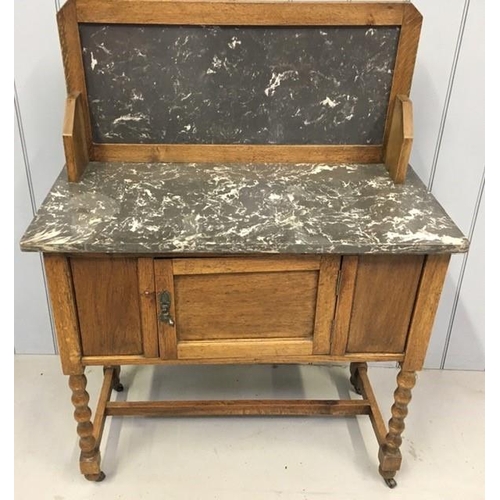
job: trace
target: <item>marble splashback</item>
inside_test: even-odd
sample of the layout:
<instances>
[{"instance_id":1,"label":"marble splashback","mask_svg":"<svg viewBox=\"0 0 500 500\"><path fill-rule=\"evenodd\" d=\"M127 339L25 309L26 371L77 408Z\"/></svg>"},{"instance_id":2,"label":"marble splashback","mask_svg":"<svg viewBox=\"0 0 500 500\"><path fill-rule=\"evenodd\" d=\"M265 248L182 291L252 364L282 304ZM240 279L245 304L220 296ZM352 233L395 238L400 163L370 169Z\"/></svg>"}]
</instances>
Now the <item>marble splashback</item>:
<instances>
[{"instance_id":1,"label":"marble splashback","mask_svg":"<svg viewBox=\"0 0 500 500\"><path fill-rule=\"evenodd\" d=\"M399 27L243 27L80 24L80 30L94 141L98 143L284 144L381 144L399 36Z\"/></svg>"},{"instance_id":2,"label":"marble splashback","mask_svg":"<svg viewBox=\"0 0 500 500\"><path fill-rule=\"evenodd\" d=\"M69 183L63 170L21 241L22 250L54 252L138 253L159 254L249 254L272 253L296 254L347 253L453 253L467 251L468 241L410 168L406 184L395 185L383 165L270 164L90 163L79 183Z\"/></svg>"}]
</instances>

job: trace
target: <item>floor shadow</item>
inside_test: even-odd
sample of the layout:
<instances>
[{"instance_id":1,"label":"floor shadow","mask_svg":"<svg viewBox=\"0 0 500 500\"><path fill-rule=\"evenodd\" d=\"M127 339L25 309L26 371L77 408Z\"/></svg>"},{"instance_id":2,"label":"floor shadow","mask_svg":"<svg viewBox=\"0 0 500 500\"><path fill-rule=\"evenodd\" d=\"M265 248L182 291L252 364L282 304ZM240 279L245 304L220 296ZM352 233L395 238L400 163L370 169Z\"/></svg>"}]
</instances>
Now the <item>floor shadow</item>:
<instances>
[{"instance_id":1,"label":"floor shadow","mask_svg":"<svg viewBox=\"0 0 500 500\"><path fill-rule=\"evenodd\" d=\"M361 431L358 419L362 418L366 419L370 417L361 414L361 416L346 418L345 421L352 444L355 456L356 463L361 469L372 471L373 477L377 477L378 464L376 457L372 457L367 448L364 437ZM335 385L338 393L339 399L360 399L361 397L353 389L349 381L350 375L349 369L346 365L342 370L343 373L339 373L339 370L331 370L332 381ZM376 440L375 434L372 439Z\"/></svg>"},{"instance_id":2,"label":"floor shadow","mask_svg":"<svg viewBox=\"0 0 500 500\"><path fill-rule=\"evenodd\" d=\"M130 389L135 379L140 384L144 384L144 395L133 400L200 400L223 399L305 399L307 395L302 371L310 368L297 365L221 365L165 366L157 365L148 367L132 366L122 370L121 380L124 386L123 393L113 393L112 399L119 401L129 400ZM325 383L320 385L328 391L318 399L356 399L360 397L352 390L349 380L349 371L347 367L315 366L310 370L321 370L321 374L317 373ZM343 419L349 434L357 465L362 470L370 471L376 478L378 466L377 459L368 453L364 437L360 429L358 418L368 418L367 415ZM118 458L118 444L123 424L123 417L114 417L105 424L110 425L106 441L101 444L103 455L103 469L110 476L116 473L120 464ZM135 431L139 434L134 446L148 446L147 441L143 439L143 426L149 425L151 418L141 418L141 423L137 422ZM149 370L145 377L138 377L139 370Z\"/></svg>"},{"instance_id":3,"label":"floor shadow","mask_svg":"<svg viewBox=\"0 0 500 500\"><path fill-rule=\"evenodd\" d=\"M211 366L155 366L153 373L149 390L149 398L153 400L178 399L187 400L273 398L303 397L304 393L301 374L299 366L291 365L274 367L269 365L223 365Z\"/></svg>"},{"instance_id":4,"label":"floor shadow","mask_svg":"<svg viewBox=\"0 0 500 500\"><path fill-rule=\"evenodd\" d=\"M101 442L100 448L102 457L101 468L108 476L113 476L119 468L119 460L118 445L123 424L123 419L128 417L107 417L105 425L109 427L107 438ZM111 401L127 401L130 389L141 367L139 366L128 366L126 370L122 370L120 374L120 381L124 387L123 392L117 392L113 390L111 396Z\"/></svg>"}]
</instances>

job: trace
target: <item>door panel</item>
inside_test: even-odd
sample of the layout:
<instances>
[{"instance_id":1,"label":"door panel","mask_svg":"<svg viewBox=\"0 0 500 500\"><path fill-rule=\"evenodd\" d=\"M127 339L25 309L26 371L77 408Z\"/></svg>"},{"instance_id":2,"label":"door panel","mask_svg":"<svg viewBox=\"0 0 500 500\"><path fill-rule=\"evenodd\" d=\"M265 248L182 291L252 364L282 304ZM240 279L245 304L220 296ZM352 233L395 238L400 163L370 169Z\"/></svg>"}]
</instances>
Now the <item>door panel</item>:
<instances>
[{"instance_id":1,"label":"door panel","mask_svg":"<svg viewBox=\"0 0 500 500\"><path fill-rule=\"evenodd\" d=\"M80 330L83 354L87 356L98 355L138 355L143 353L137 265L137 259L131 258L71 258L71 265Z\"/></svg>"},{"instance_id":2,"label":"door panel","mask_svg":"<svg viewBox=\"0 0 500 500\"><path fill-rule=\"evenodd\" d=\"M320 256L305 257L301 256L293 257L272 257L265 256L261 257L242 257L220 258L207 258L173 259L173 271L175 275L189 275L212 274L274 272L292 271L319 270L321 265L322 257Z\"/></svg>"},{"instance_id":3,"label":"door panel","mask_svg":"<svg viewBox=\"0 0 500 500\"><path fill-rule=\"evenodd\" d=\"M302 339L296 339L282 338L280 339L268 339L204 341L187 341L179 342L178 347L178 355L179 359L201 359L205 358L218 359L239 358L248 357L250 363L253 358L257 357L302 356L309 356L313 354L313 345L310 340Z\"/></svg>"},{"instance_id":4,"label":"door panel","mask_svg":"<svg viewBox=\"0 0 500 500\"><path fill-rule=\"evenodd\" d=\"M177 357L187 359L291 355L327 354L330 349L331 329L335 303L335 289L340 257L314 257L291 257L233 258L155 260L155 274L157 301L157 310L161 311L161 296L167 291L169 295L169 321L158 319L159 344L161 357L171 359Z\"/></svg>"},{"instance_id":5,"label":"door panel","mask_svg":"<svg viewBox=\"0 0 500 500\"><path fill-rule=\"evenodd\" d=\"M247 273L177 276L175 280L175 292L176 314L178 324L177 335L179 341L188 340L242 339L265 338L312 338L314 326L314 319L318 279L318 271L296 271L298 272Z\"/></svg>"},{"instance_id":6,"label":"door panel","mask_svg":"<svg viewBox=\"0 0 500 500\"><path fill-rule=\"evenodd\" d=\"M354 353L370 352L375 353L403 353L409 326L423 265L424 256L416 255L389 255L385 256L365 255L358 258L357 269L347 345L347 353Z\"/></svg>"}]
</instances>

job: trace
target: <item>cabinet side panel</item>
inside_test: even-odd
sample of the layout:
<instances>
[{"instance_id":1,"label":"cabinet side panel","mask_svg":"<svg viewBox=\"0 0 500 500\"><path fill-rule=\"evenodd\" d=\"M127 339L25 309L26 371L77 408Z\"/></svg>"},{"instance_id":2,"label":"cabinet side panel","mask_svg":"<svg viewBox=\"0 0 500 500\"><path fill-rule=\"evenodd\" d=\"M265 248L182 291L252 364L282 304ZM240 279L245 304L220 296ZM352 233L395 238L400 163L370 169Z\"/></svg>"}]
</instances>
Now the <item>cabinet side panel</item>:
<instances>
[{"instance_id":1,"label":"cabinet side panel","mask_svg":"<svg viewBox=\"0 0 500 500\"><path fill-rule=\"evenodd\" d=\"M397 255L380 256L368 255L359 257L358 268L347 348L348 353L364 352L383 353L400 353L404 351L408 330L422 270L424 256Z\"/></svg>"},{"instance_id":2,"label":"cabinet side panel","mask_svg":"<svg viewBox=\"0 0 500 500\"><path fill-rule=\"evenodd\" d=\"M109 258L96 259L72 258L71 265L84 355L112 355L143 354L142 342L137 260L129 258Z\"/></svg>"},{"instance_id":3,"label":"cabinet side panel","mask_svg":"<svg viewBox=\"0 0 500 500\"><path fill-rule=\"evenodd\" d=\"M421 370L424 362L437 309L450 259L450 255L429 255L426 259L425 264L420 283L414 311L411 321L406 350L405 360L403 364L403 369L412 371Z\"/></svg>"}]
</instances>

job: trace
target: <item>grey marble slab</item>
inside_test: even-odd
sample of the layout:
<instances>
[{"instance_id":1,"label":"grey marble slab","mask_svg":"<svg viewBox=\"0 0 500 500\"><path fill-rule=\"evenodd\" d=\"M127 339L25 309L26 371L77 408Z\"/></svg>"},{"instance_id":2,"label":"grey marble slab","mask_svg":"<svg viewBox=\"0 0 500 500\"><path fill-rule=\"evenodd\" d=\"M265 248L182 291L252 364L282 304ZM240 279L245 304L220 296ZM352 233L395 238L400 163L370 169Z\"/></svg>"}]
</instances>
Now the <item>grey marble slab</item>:
<instances>
[{"instance_id":1,"label":"grey marble slab","mask_svg":"<svg viewBox=\"0 0 500 500\"><path fill-rule=\"evenodd\" d=\"M308 253L451 253L467 251L468 241L410 168L406 184L394 185L383 165L258 164L90 163L79 183L68 183L65 170L60 175L21 241L22 250L53 252L84 252L201 254Z\"/></svg>"},{"instance_id":2,"label":"grey marble slab","mask_svg":"<svg viewBox=\"0 0 500 500\"><path fill-rule=\"evenodd\" d=\"M399 36L399 27L248 27L125 25L81 24L80 32L94 140L99 143L146 143L351 144L381 144Z\"/></svg>"}]
</instances>

